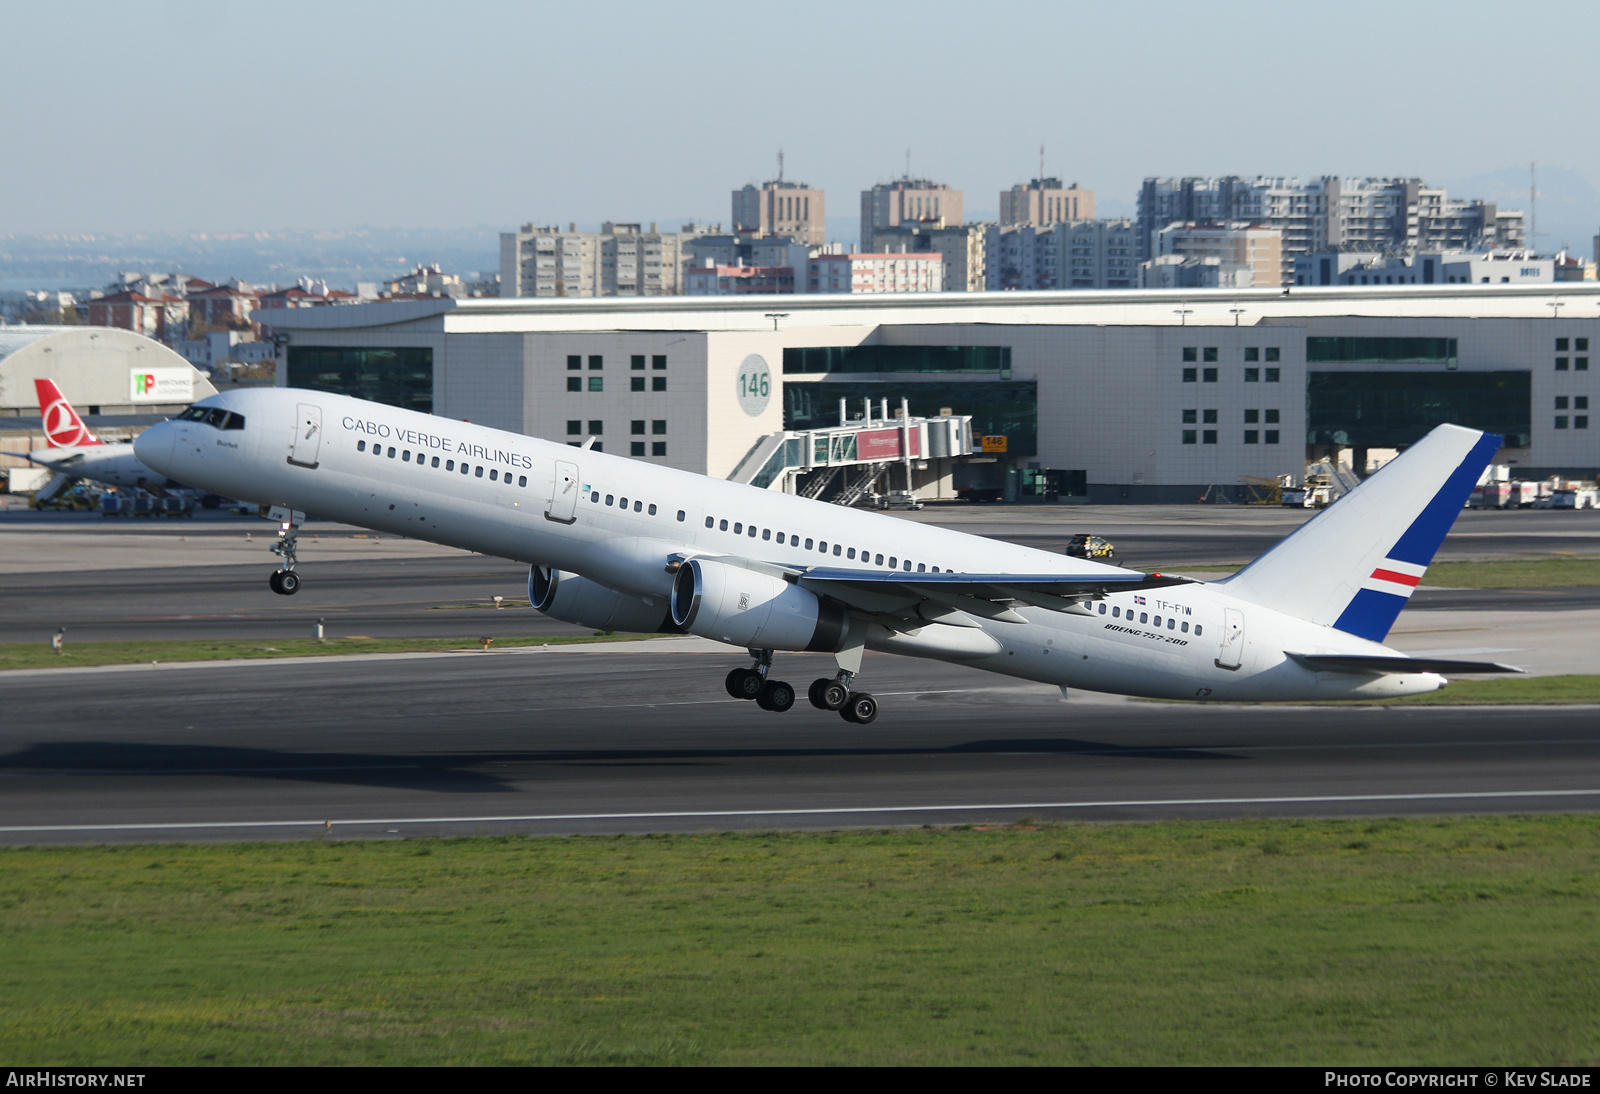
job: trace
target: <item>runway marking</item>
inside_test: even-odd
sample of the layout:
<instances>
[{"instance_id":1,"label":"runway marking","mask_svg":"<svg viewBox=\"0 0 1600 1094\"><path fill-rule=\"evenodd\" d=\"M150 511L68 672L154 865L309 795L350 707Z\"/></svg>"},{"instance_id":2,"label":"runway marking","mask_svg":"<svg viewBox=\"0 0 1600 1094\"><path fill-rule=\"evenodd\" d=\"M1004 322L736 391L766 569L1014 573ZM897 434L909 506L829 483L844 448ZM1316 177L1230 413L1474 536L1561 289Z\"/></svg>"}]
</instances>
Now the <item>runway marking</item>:
<instances>
[{"instance_id":1,"label":"runway marking","mask_svg":"<svg viewBox=\"0 0 1600 1094\"><path fill-rule=\"evenodd\" d=\"M1200 806L1474 800L1600 796L1600 789L1578 789L1359 795L1335 795L1186 799L1171 799L883 806L565 814L256 821L172 822L14 826L0 826L0 833L35 833L93 831L179 830L354 826L679 819L798 816L882 815L908 813Z\"/></svg>"}]
</instances>

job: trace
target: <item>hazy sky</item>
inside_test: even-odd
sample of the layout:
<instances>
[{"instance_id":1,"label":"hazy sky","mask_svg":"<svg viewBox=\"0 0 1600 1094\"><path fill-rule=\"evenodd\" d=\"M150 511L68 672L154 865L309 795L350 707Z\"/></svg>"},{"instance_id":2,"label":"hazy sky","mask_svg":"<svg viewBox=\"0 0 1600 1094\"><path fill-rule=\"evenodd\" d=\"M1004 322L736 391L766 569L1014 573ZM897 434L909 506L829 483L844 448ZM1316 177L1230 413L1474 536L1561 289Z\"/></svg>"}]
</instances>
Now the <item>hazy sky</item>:
<instances>
[{"instance_id":1,"label":"hazy sky","mask_svg":"<svg viewBox=\"0 0 1600 1094\"><path fill-rule=\"evenodd\" d=\"M687 215L727 222L729 190L773 175L775 150L785 149L788 176L828 190L832 214L853 217L860 189L911 169L966 190L968 212L994 212L999 189L1037 174L1039 144L1046 145L1046 169L1128 207L1145 174L1404 174L1445 180L1539 160L1600 181L1600 146L1592 138L1596 77L1591 63L1600 5L1589 2L1195 2L988 4L944 2L533 3L172 0L61 5L0 0L0 232L267 229L289 227L512 227L523 221L673 220Z\"/></svg>"}]
</instances>

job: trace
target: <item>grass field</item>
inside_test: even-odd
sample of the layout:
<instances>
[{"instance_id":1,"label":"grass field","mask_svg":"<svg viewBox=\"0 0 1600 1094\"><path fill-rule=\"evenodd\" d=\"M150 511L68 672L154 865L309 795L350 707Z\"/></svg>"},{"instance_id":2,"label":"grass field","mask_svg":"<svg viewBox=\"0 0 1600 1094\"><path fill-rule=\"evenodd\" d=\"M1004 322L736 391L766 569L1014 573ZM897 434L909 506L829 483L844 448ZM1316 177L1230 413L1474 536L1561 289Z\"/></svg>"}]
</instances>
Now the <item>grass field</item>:
<instances>
[{"instance_id":1,"label":"grass field","mask_svg":"<svg viewBox=\"0 0 1600 1094\"><path fill-rule=\"evenodd\" d=\"M151 662L261 659L348 654L425 652L479 648L478 637L380 639L347 637L319 641L311 639L250 640L246 639L101 642L68 642L60 654L53 652L46 643L0 643L0 670L146 663ZM593 636L495 637L492 648L612 641L642 638L638 635L597 634Z\"/></svg>"},{"instance_id":2,"label":"grass field","mask_svg":"<svg viewBox=\"0 0 1600 1094\"><path fill-rule=\"evenodd\" d=\"M1366 821L1243 821L778 834L8 849L0 852L0 1056L13 1065L193 1063L982 1063L1595 1064L1600 1042L1600 817L1551 815Z\"/></svg>"}]
</instances>

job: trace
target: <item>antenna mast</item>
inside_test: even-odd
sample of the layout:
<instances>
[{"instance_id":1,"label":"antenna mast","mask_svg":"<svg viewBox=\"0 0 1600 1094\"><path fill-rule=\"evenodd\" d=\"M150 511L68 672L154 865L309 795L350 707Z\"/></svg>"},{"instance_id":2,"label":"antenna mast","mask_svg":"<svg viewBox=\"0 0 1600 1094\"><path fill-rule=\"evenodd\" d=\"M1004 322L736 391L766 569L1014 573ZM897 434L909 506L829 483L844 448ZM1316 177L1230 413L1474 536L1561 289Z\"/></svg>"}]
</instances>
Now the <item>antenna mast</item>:
<instances>
[{"instance_id":1,"label":"antenna mast","mask_svg":"<svg viewBox=\"0 0 1600 1094\"><path fill-rule=\"evenodd\" d=\"M1041 143L1039 151L1040 158L1039 177L1041 181L1041 186L1045 176L1045 145Z\"/></svg>"},{"instance_id":2,"label":"antenna mast","mask_svg":"<svg viewBox=\"0 0 1600 1094\"><path fill-rule=\"evenodd\" d=\"M781 146L777 153L777 161L778 169L777 178L780 183L783 181L784 173L784 154Z\"/></svg>"},{"instance_id":3,"label":"antenna mast","mask_svg":"<svg viewBox=\"0 0 1600 1094\"><path fill-rule=\"evenodd\" d=\"M1537 253L1537 198L1536 175L1536 161L1530 161L1530 223L1527 244L1530 252Z\"/></svg>"}]
</instances>

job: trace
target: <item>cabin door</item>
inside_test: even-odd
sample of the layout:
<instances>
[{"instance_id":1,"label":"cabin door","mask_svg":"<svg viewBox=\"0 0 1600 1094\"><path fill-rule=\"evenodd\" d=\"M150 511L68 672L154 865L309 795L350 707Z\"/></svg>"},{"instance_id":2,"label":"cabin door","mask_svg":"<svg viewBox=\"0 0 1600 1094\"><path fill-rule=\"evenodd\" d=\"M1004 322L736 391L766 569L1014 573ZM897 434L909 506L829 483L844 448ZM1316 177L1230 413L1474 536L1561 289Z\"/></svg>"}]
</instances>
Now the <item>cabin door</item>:
<instances>
[{"instance_id":1,"label":"cabin door","mask_svg":"<svg viewBox=\"0 0 1600 1094\"><path fill-rule=\"evenodd\" d=\"M1232 608L1224 608L1224 624L1220 651L1216 661L1217 667L1230 670L1237 670L1241 664L1245 633L1245 620L1242 612Z\"/></svg>"},{"instance_id":2,"label":"cabin door","mask_svg":"<svg viewBox=\"0 0 1600 1094\"><path fill-rule=\"evenodd\" d=\"M574 524L576 506L580 490L577 465L564 461L556 461L553 479L552 492L545 515L549 520L565 524Z\"/></svg>"},{"instance_id":3,"label":"cabin door","mask_svg":"<svg viewBox=\"0 0 1600 1094\"><path fill-rule=\"evenodd\" d=\"M288 459L290 463L310 468L318 466L322 429L320 408L310 404L299 404L297 408L297 419Z\"/></svg>"}]
</instances>

